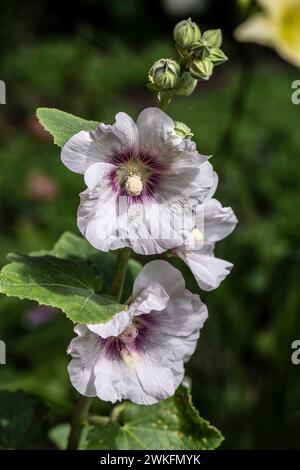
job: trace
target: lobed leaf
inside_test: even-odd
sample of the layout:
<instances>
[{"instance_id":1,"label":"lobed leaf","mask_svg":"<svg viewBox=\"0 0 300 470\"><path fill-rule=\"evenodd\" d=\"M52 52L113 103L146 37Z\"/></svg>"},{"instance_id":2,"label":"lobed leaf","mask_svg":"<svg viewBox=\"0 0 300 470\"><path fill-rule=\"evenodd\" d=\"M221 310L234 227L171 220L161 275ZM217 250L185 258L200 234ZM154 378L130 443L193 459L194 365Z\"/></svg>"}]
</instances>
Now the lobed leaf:
<instances>
[{"instance_id":1,"label":"lobed leaf","mask_svg":"<svg viewBox=\"0 0 300 470\"><path fill-rule=\"evenodd\" d=\"M111 420L105 425L93 425L87 437L88 449L125 450L198 450L215 449L222 443L223 437L220 431L199 415L192 403L190 392L182 385L177 391L174 397L151 406L137 405L126 403L118 406L113 412L119 416L116 421Z\"/></svg>"}]
</instances>

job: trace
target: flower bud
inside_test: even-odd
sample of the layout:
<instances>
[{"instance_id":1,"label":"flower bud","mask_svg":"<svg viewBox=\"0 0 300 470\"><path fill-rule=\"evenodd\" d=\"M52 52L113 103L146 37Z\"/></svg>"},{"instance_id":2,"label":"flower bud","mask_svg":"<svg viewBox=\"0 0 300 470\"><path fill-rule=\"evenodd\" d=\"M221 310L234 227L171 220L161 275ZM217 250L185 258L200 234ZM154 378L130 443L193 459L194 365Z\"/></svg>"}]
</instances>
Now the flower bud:
<instances>
[{"instance_id":1,"label":"flower bud","mask_svg":"<svg viewBox=\"0 0 300 470\"><path fill-rule=\"evenodd\" d=\"M197 84L197 80L191 76L192 75L188 72L184 72L179 79L176 86L175 90L174 90L176 95L185 96L189 96L194 90Z\"/></svg>"},{"instance_id":2,"label":"flower bud","mask_svg":"<svg viewBox=\"0 0 300 470\"><path fill-rule=\"evenodd\" d=\"M205 59L209 57L211 51L211 47L206 41L200 40L199 40L192 45L191 50L192 56L195 58Z\"/></svg>"},{"instance_id":3,"label":"flower bud","mask_svg":"<svg viewBox=\"0 0 300 470\"><path fill-rule=\"evenodd\" d=\"M211 60L209 59L200 60L202 59L196 59L191 63L190 68L190 72L193 77L198 79L207 80L210 78L213 72L213 64Z\"/></svg>"},{"instance_id":4,"label":"flower bud","mask_svg":"<svg viewBox=\"0 0 300 470\"><path fill-rule=\"evenodd\" d=\"M201 36L201 33L198 25L190 19L180 21L175 27L174 30L173 35L176 45L180 48L186 49L190 47L196 41L200 40Z\"/></svg>"},{"instance_id":5,"label":"flower bud","mask_svg":"<svg viewBox=\"0 0 300 470\"><path fill-rule=\"evenodd\" d=\"M205 32L204 33L202 37L203 41L207 43L213 48L220 48L222 43L222 33L220 29L215 29L217 30L208 30Z\"/></svg>"},{"instance_id":6,"label":"flower bud","mask_svg":"<svg viewBox=\"0 0 300 470\"><path fill-rule=\"evenodd\" d=\"M211 60L214 65L220 65L228 60L228 58L221 49L217 48L215 48L211 50L211 52L209 58Z\"/></svg>"},{"instance_id":7,"label":"flower bud","mask_svg":"<svg viewBox=\"0 0 300 470\"><path fill-rule=\"evenodd\" d=\"M176 86L180 73L180 66L175 60L171 59L160 59L154 63L149 72L148 79L149 77L149 87L156 90L168 90L172 89Z\"/></svg>"},{"instance_id":8,"label":"flower bud","mask_svg":"<svg viewBox=\"0 0 300 470\"><path fill-rule=\"evenodd\" d=\"M187 125L183 123L178 121L174 121L175 123L175 128L174 128L176 135L183 138L190 139L192 138L194 134L193 134L191 130Z\"/></svg>"}]
</instances>

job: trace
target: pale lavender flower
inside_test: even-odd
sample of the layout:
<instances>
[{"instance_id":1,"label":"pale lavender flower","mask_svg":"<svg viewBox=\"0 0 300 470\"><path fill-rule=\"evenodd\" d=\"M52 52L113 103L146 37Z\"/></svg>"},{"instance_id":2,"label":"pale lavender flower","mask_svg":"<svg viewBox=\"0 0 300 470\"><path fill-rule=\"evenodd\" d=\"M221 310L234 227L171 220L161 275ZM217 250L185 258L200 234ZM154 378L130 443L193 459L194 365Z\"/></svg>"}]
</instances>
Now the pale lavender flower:
<instances>
[{"instance_id":1,"label":"pale lavender flower","mask_svg":"<svg viewBox=\"0 0 300 470\"><path fill-rule=\"evenodd\" d=\"M184 377L184 363L188 360L195 350L200 331L207 317L207 309L198 296L185 289L185 282L180 272L165 261L157 260L146 265L135 280L133 292L133 299L127 310L120 312L110 321L103 324L74 326L78 336L71 341L68 352L73 357L68 368L72 384L83 396L97 396L103 400L113 402L128 399L138 404L152 404L172 396Z\"/></svg>"},{"instance_id":2,"label":"pale lavender flower","mask_svg":"<svg viewBox=\"0 0 300 470\"><path fill-rule=\"evenodd\" d=\"M198 204L209 198L217 179L212 167L206 158L197 152L195 143L176 134L174 121L166 114L158 108L146 108L139 116L136 124L126 113L117 113L114 125L100 124L95 131L88 132L82 131L74 135L64 146L61 153L62 162L72 171L83 174L87 188L81 195L81 201L78 211L78 228L92 245L103 251L107 251L128 246L138 253L148 254L160 253L179 244L185 239L185 228L182 218L182 207L186 204ZM126 223L122 225L123 218L126 217ZM171 211L174 218L170 220ZM140 211L143 207L142 218Z\"/></svg>"},{"instance_id":3,"label":"pale lavender flower","mask_svg":"<svg viewBox=\"0 0 300 470\"><path fill-rule=\"evenodd\" d=\"M203 204L204 215L204 219L197 228L197 217L196 220L196 225L191 232L190 237L183 245L173 250L189 267L193 274L200 288L207 291L217 288L220 284L230 272L233 266L232 264L222 259L215 257L214 252L215 243L229 235L234 229L238 221L230 207L224 207L215 199L210 199ZM189 249L190 244L193 248Z\"/></svg>"}]
</instances>

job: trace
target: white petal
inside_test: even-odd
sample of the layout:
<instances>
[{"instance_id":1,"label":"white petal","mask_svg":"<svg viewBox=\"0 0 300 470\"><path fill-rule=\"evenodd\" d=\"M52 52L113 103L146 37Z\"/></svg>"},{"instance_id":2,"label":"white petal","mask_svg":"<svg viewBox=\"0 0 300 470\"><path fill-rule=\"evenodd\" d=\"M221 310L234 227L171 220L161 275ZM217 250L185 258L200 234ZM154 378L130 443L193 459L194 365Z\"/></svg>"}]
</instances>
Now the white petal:
<instances>
[{"instance_id":1,"label":"white petal","mask_svg":"<svg viewBox=\"0 0 300 470\"><path fill-rule=\"evenodd\" d=\"M176 389L173 382L173 375L170 369L162 367L158 364L152 363L142 356L138 355L127 358L129 359L125 361L116 360L112 362L103 357L99 360L95 368L95 383L97 395L100 399L114 403L121 400L128 399L137 404L151 405L162 399L167 398L173 394Z\"/></svg>"},{"instance_id":2,"label":"white petal","mask_svg":"<svg viewBox=\"0 0 300 470\"><path fill-rule=\"evenodd\" d=\"M169 171L162 183L162 187L160 193L161 201L167 201L173 204L177 202L181 204L194 202L192 201L202 202L209 197L216 183L216 178L211 164L207 161L202 163L196 155L191 155L186 158L178 159L173 162Z\"/></svg>"},{"instance_id":3,"label":"white petal","mask_svg":"<svg viewBox=\"0 0 300 470\"><path fill-rule=\"evenodd\" d=\"M204 202L212 198L214 195L217 189L219 180L218 176L216 172L213 172L213 177L212 175L213 181L212 185L210 188L207 192L205 196Z\"/></svg>"},{"instance_id":4,"label":"white petal","mask_svg":"<svg viewBox=\"0 0 300 470\"><path fill-rule=\"evenodd\" d=\"M175 392L182 380L184 375L183 363L179 361L178 363L174 364L175 370L170 367L163 366L158 360L154 361L152 357L146 355L140 360L135 363L135 369L138 379L141 384L142 388L152 399L154 403L168 398L174 395ZM151 402L146 403L151 405Z\"/></svg>"},{"instance_id":5,"label":"white petal","mask_svg":"<svg viewBox=\"0 0 300 470\"><path fill-rule=\"evenodd\" d=\"M116 119L115 123L112 127L114 134L117 135L120 140L124 146L133 149L137 150L139 147L139 134L138 129L136 124L130 116L123 112L119 112L114 119Z\"/></svg>"},{"instance_id":6,"label":"white petal","mask_svg":"<svg viewBox=\"0 0 300 470\"><path fill-rule=\"evenodd\" d=\"M90 332L85 325L77 325L73 330L79 335L72 340L67 350L68 354L72 355L72 359L69 364L68 369L71 382L78 392L85 396L90 396L88 397L96 396L96 390L94 384L94 374L93 370L97 359L97 352L99 349L97 336Z\"/></svg>"},{"instance_id":7,"label":"white petal","mask_svg":"<svg viewBox=\"0 0 300 470\"><path fill-rule=\"evenodd\" d=\"M151 108L147 108L140 113L137 120L137 126L139 131L140 139L140 144L141 148L146 147L153 150L158 151L165 150L164 144L166 135L167 135L173 132L175 126L174 122L168 115L158 108L152 107Z\"/></svg>"},{"instance_id":8,"label":"white petal","mask_svg":"<svg viewBox=\"0 0 300 470\"><path fill-rule=\"evenodd\" d=\"M168 295L162 286L156 282L149 282L147 286L139 293L130 305L128 309L115 315L111 321L105 323L93 324L87 325L90 331L94 332L103 338L107 338L111 336L118 336L132 323L133 317L149 313L153 311L160 311L164 309L168 303L169 297Z\"/></svg>"},{"instance_id":9,"label":"white petal","mask_svg":"<svg viewBox=\"0 0 300 470\"><path fill-rule=\"evenodd\" d=\"M96 248L105 252L127 246L126 241L119 236L118 229L117 197L109 186L103 186L94 190L86 190L79 195L81 200L77 214L77 220L78 228L86 239Z\"/></svg>"},{"instance_id":10,"label":"white petal","mask_svg":"<svg viewBox=\"0 0 300 470\"><path fill-rule=\"evenodd\" d=\"M101 159L97 146L94 141L90 133L86 131L81 131L69 139L63 147L61 153L61 159L65 166L74 172L83 174L88 167Z\"/></svg>"},{"instance_id":11,"label":"white petal","mask_svg":"<svg viewBox=\"0 0 300 470\"><path fill-rule=\"evenodd\" d=\"M159 363L166 366L175 367L177 363L181 361L186 362L195 351L200 334L200 330L203 326L208 316L207 309L198 296L186 290L181 295L171 298L169 303L163 315L156 314L158 325L154 333L151 338L152 349L156 355L159 355Z\"/></svg>"},{"instance_id":12,"label":"white petal","mask_svg":"<svg viewBox=\"0 0 300 470\"><path fill-rule=\"evenodd\" d=\"M118 198L109 185L103 182L97 186L99 177L98 164L94 173L94 166L85 173L87 182L93 189L84 191L80 196L81 200L78 212L77 224L81 232L93 246L102 251L108 251L127 246L132 248L134 252L145 255L158 254L175 247L183 243L182 224L181 214L177 207L172 212L166 204L159 204L151 203L130 205L125 197ZM99 164L101 174L103 164ZM103 168L104 174L107 169Z\"/></svg>"},{"instance_id":13,"label":"white petal","mask_svg":"<svg viewBox=\"0 0 300 470\"><path fill-rule=\"evenodd\" d=\"M133 289L133 295L137 295L139 293L148 286L148 284L152 282L156 282L162 285L169 296L178 295L184 291L185 287L185 282L183 277L179 270L178 270L165 261L160 260L156 260L149 263L145 265L138 275L135 281Z\"/></svg>"},{"instance_id":14,"label":"white petal","mask_svg":"<svg viewBox=\"0 0 300 470\"><path fill-rule=\"evenodd\" d=\"M182 360L176 363L173 368L160 364L157 357L141 354L135 354L129 355L123 359L109 359L104 353L101 342L97 342L97 335L90 332L84 337L79 337L72 340L70 351L74 356L68 367L72 384L82 394L88 396L98 396L100 399L114 403L121 400L128 399L138 404L150 405L173 395L184 375Z\"/></svg>"},{"instance_id":15,"label":"white petal","mask_svg":"<svg viewBox=\"0 0 300 470\"><path fill-rule=\"evenodd\" d=\"M138 117L137 122L140 138L140 149L147 148L155 153L157 157L163 160L169 161L175 158L183 158L187 155L192 154L196 154L196 146L194 142L189 139L182 138L176 134L174 121L164 112L158 108L151 107L142 111ZM202 162L207 158L197 153L198 157L198 160Z\"/></svg>"},{"instance_id":16,"label":"white petal","mask_svg":"<svg viewBox=\"0 0 300 470\"><path fill-rule=\"evenodd\" d=\"M200 288L207 291L217 288L230 272L233 265L227 261L214 257L212 247L205 245L201 251L187 251L179 249L176 250L177 255L188 265L194 276Z\"/></svg>"},{"instance_id":17,"label":"white petal","mask_svg":"<svg viewBox=\"0 0 300 470\"><path fill-rule=\"evenodd\" d=\"M101 162L97 162L90 165L84 174L84 180L87 187L92 190L98 185L107 185L109 173L115 168L112 164Z\"/></svg>"},{"instance_id":18,"label":"white petal","mask_svg":"<svg viewBox=\"0 0 300 470\"><path fill-rule=\"evenodd\" d=\"M212 199L204 204L204 235L205 243L213 243L223 239L229 235L233 231L236 226L237 222L235 215L230 207L223 207L217 199Z\"/></svg>"},{"instance_id":19,"label":"white petal","mask_svg":"<svg viewBox=\"0 0 300 470\"><path fill-rule=\"evenodd\" d=\"M183 242L182 233L182 221L180 217L180 212L176 210L171 211L169 205L164 203L149 203L144 205L135 205L128 208L128 217L127 236L129 245L136 253L144 255L155 254L159 254L167 250L175 247Z\"/></svg>"},{"instance_id":20,"label":"white petal","mask_svg":"<svg viewBox=\"0 0 300 470\"><path fill-rule=\"evenodd\" d=\"M71 137L66 143L62 149L61 158L64 164L72 171L83 174L91 164L101 161L106 163L112 155L116 152L129 147L133 149L137 149L139 144L138 130L133 120L126 113L117 113L115 122L112 126L108 125L100 124L95 131L88 132L83 130Z\"/></svg>"}]
</instances>

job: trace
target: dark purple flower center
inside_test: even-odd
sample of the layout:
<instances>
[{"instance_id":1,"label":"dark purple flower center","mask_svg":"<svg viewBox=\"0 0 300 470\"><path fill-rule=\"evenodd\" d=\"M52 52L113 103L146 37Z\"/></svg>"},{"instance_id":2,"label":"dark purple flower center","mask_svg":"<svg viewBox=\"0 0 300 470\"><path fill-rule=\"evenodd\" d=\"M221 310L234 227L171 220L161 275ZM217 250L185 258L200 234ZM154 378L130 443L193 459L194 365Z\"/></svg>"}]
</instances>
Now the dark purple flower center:
<instances>
[{"instance_id":1,"label":"dark purple flower center","mask_svg":"<svg viewBox=\"0 0 300 470\"><path fill-rule=\"evenodd\" d=\"M152 313L147 314L135 317L134 322L130 325L117 337L112 336L104 339L104 352L107 358L114 360L119 360L135 352L144 352L147 348L151 336L154 328L157 324L157 319Z\"/></svg>"},{"instance_id":2,"label":"dark purple flower center","mask_svg":"<svg viewBox=\"0 0 300 470\"><path fill-rule=\"evenodd\" d=\"M147 149L140 150L137 154L133 149L128 148L115 153L108 159L115 167L111 172L109 176L110 182L115 193L119 196L126 196L129 203L143 203L149 201L157 201L157 197L163 175L168 171L168 166L157 157L154 153Z\"/></svg>"}]
</instances>

